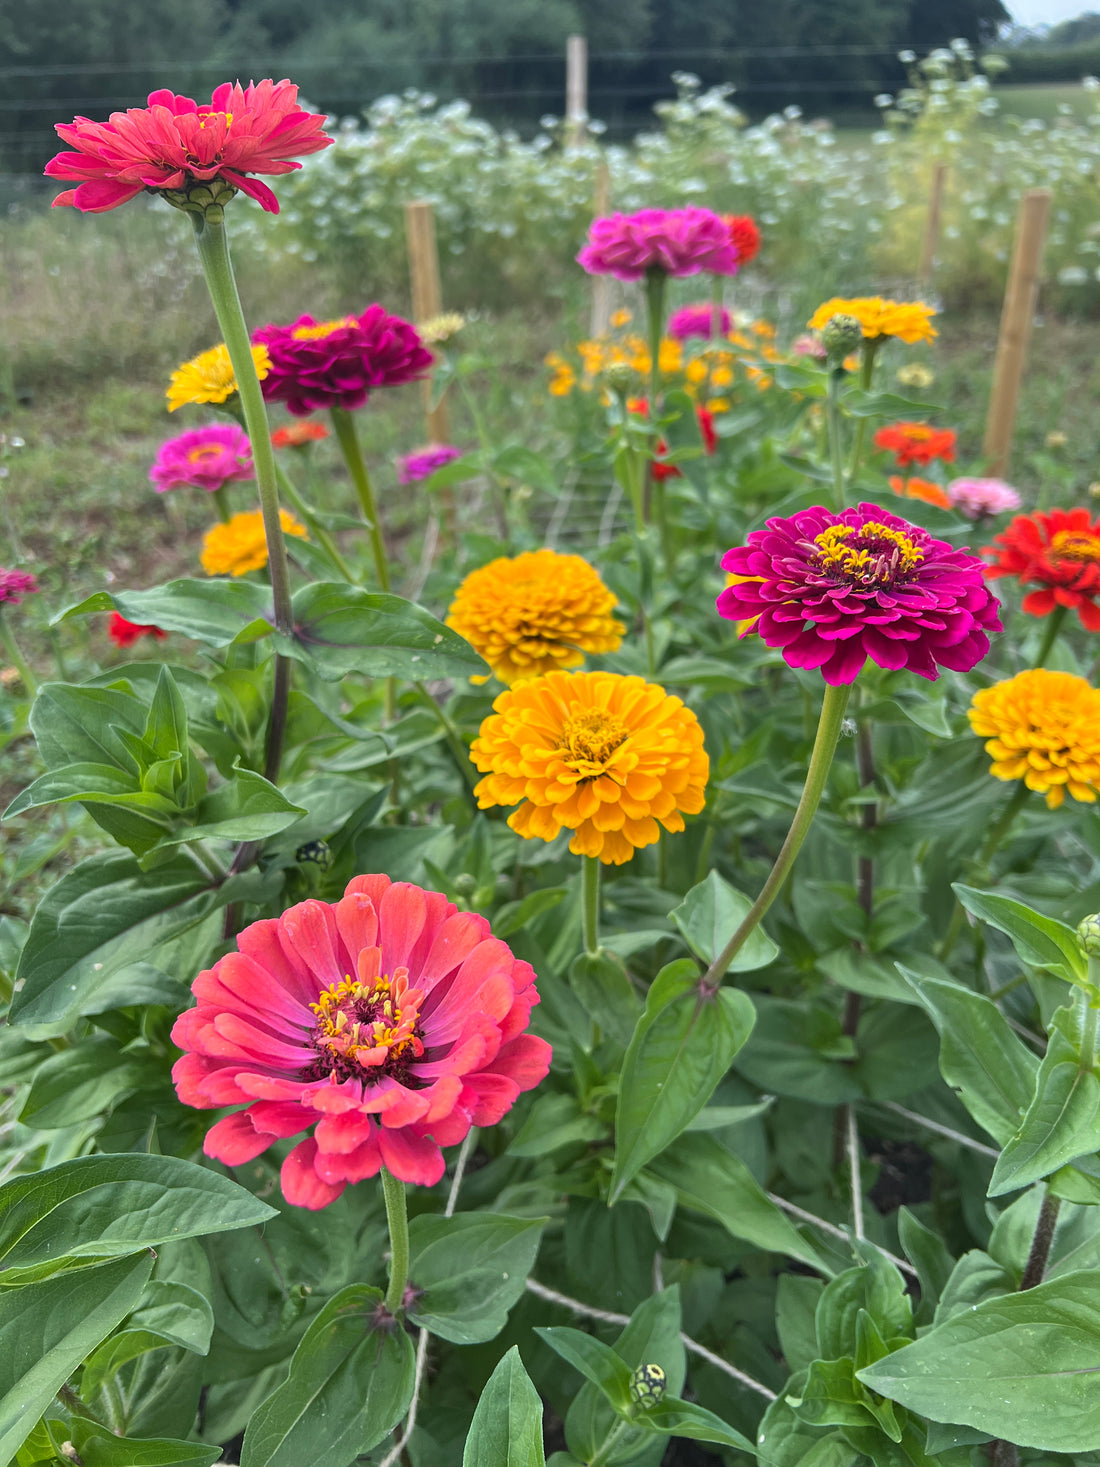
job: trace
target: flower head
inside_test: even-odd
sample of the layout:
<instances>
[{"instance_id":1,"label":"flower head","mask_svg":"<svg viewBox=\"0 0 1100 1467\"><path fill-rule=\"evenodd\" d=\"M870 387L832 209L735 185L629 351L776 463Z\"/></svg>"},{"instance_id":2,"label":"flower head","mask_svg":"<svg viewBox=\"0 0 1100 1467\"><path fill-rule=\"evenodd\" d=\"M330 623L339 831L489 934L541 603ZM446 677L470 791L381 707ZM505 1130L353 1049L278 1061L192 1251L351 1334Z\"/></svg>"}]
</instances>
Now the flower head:
<instances>
[{"instance_id":1,"label":"flower head","mask_svg":"<svg viewBox=\"0 0 1100 1467\"><path fill-rule=\"evenodd\" d=\"M1060 509L1015 517L983 552L992 558L985 574L991 579L1013 575L1022 585L1035 584L1040 588L1025 595L1021 604L1024 611L1035 616L1047 616L1059 606L1076 610L1085 629L1100 631L1100 519L1094 524L1086 507Z\"/></svg>"},{"instance_id":2,"label":"flower head","mask_svg":"<svg viewBox=\"0 0 1100 1467\"><path fill-rule=\"evenodd\" d=\"M906 669L934 681L941 667L967 672L988 652L990 631L1000 630L997 602L984 583L981 561L873 504L865 503L837 514L816 506L788 518L772 518L764 530L750 532L746 546L727 551L721 567L746 578L719 593L719 614L735 622L757 616L753 628L769 647L779 647L791 667L820 668L827 684L839 685L853 682L869 657L882 668Z\"/></svg>"},{"instance_id":3,"label":"flower head","mask_svg":"<svg viewBox=\"0 0 1100 1467\"><path fill-rule=\"evenodd\" d=\"M904 386L917 389L926 389L934 383L935 378L933 372L924 364L915 362L907 364L897 370L896 375L897 381Z\"/></svg>"},{"instance_id":4,"label":"flower head","mask_svg":"<svg viewBox=\"0 0 1100 1467\"><path fill-rule=\"evenodd\" d=\"M243 430L235 424L215 424L191 430L163 443L149 472L149 478L158 493L181 487L197 487L213 492L230 483L248 481L255 477L249 440Z\"/></svg>"},{"instance_id":5,"label":"flower head","mask_svg":"<svg viewBox=\"0 0 1100 1467\"><path fill-rule=\"evenodd\" d=\"M24 596L35 593L39 590L37 579L33 574L15 569L0 568L0 606L7 604L18 605Z\"/></svg>"},{"instance_id":6,"label":"flower head","mask_svg":"<svg viewBox=\"0 0 1100 1467\"><path fill-rule=\"evenodd\" d=\"M644 209L628 216L620 213L594 219L589 230L589 241L575 258L589 274L609 274L623 280L640 280L652 269L673 276L693 275L703 271L725 275L736 274L738 260L724 220L708 209L692 207L677 209Z\"/></svg>"},{"instance_id":7,"label":"flower head","mask_svg":"<svg viewBox=\"0 0 1100 1467\"><path fill-rule=\"evenodd\" d=\"M825 360L829 353L819 335L804 333L794 340L791 347L792 354L799 356L807 356L817 360Z\"/></svg>"},{"instance_id":8,"label":"flower head","mask_svg":"<svg viewBox=\"0 0 1100 1467\"><path fill-rule=\"evenodd\" d=\"M462 450L452 445L435 444L404 456L398 460L397 469L399 482L404 486L426 479L439 469L462 456Z\"/></svg>"},{"instance_id":9,"label":"flower head","mask_svg":"<svg viewBox=\"0 0 1100 1467\"><path fill-rule=\"evenodd\" d=\"M520 836L551 841L564 829L572 830L571 852L600 858L604 864L624 864L636 850L658 841L661 829L682 831L684 813L697 813L703 808L709 764L698 719L681 700L639 677L600 672L580 673L552 672L501 693L471 748L471 760L486 775L474 790L481 808L520 803L507 822Z\"/></svg>"},{"instance_id":10,"label":"flower head","mask_svg":"<svg viewBox=\"0 0 1100 1467\"><path fill-rule=\"evenodd\" d=\"M205 535L200 559L203 568L209 576L228 575L237 577L262 568L268 564L268 551L261 511L236 513L228 522L215 524ZM303 538L308 538L304 527L288 510L280 509L280 519L284 533Z\"/></svg>"},{"instance_id":11,"label":"flower head","mask_svg":"<svg viewBox=\"0 0 1100 1467\"><path fill-rule=\"evenodd\" d=\"M228 351L224 344L219 344L213 348L178 366L172 374L166 394L170 413L187 404L223 404L236 395L238 387ZM271 368L266 346L253 346L251 350L257 376L262 381Z\"/></svg>"},{"instance_id":12,"label":"flower head","mask_svg":"<svg viewBox=\"0 0 1100 1467\"><path fill-rule=\"evenodd\" d=\"M1060 807L1067 791L1077 801L1095 803L1100 782L1100 692L1079 676L1036 667L975 693L968 715L974 734L988 739L984 747L993 760L990 773L999 780L1023 780L1029 789L1045 794L1048 808Z\"/></svg>"},{"instance_id":13,"label":"flower head","mask_svg":"<svg viewBox=\"0 0 1100 1467\"><path fill-rule=\"evenodd\" d=\"M948 510L953 506L945 490L937 483L914 476L906 478L899 476L891 476L888 482L894 493L901 496L920 500Z\"/></svg>"},{"instance_id":14,"label":"flower head","mask_svg":"<svg viewBox=\"0 0 1100 1467\"><path fill-rule=\"evenodd\" d=\"M329 430L324 424L316 421L302 421L279 427L271 434L274 449L295 448L305 448L315 442L329 438Z\"/></svg>"},{"instance_id":15,"label":"flower head","mask_svg":"<svg viewBox=\"0 0 1100 1467\"><path fill-rule=\"evenodd\" d=\"M620 647L624 626L611 615L617 598L603 583L597 571L581 557L543 549L509 558L503 556L470 573L457 588L446 623L469 641L488 663L499 680L509 684L553 670L581 665L585 654L611 652Z\"/></svg>"},{"instance_id":16,"label":"flower head","mask_svg":"<svg viewBox=\"0 0 1100 1467\"><path fill-rule=\"evenodd\" d=\"M679 341L694 337L709 338L715 335L727 336L732 328L732 316L726 308L706 302L685 305L671 313L667 328L668 336ZM717 333L714 326L716 316L718 327Z\"/></svg>"},{"instance_id":17,"label":"flower head","mask_svg":"<svg viewBox=\"0 0 1100 1467\"><path fill-rule=\"evenodd\" d=\"M147 636L160 640L165 640L168 634L156 625L131 623L117 612L112 612L108 624L108 634L111 641L121 648L128 648L141 638Z\"/></svg>"},{"instance_id":18,"label":"flower head","mask_svg":"<svg viewBox=\"0 0 1100 1467\"><path fill-rule=\"evenodd\" d=\"M865 340L876 341L891 337L912 344L922 341L931 341L938 335L930 319L936 313L934 308L921 302L900 302L878 297L868 298L832 298L818 307L807 325L812 329L822 329L832 316L841 314L855 317L860 322Z\"/></svg>"},{"instance_id":19,"label":"flower head","mask_svg":"<svg viewBox=\"0 0 1100 1467\"><path fill-rule=\"evenodd\" d=\"M55 197L54 206L71 205L85 212L101 212L123 204L147 188L163 194L189 193L199 184L219 184L255 198L267 212L278 213L278 203L270 189L252 174L282 175L302 167L295 157L315 153L335 141L323 132L324 114L310 114L297 104L298 88L289 82L265 80L247 87L226 83L214 90L210 104L197 105L192 99L161 90L149 94L147 107L112 113L107 123L97 123L83 117L55 127L60 137L77 151L58 153L45 167L47 176L79 184Z\"/></svg>"},{"instance_id":20,"label":"flower head","mask_svg":"<svg viewBox=\"0 0 1100 1467\"><path fill-rule=\"evenodd\" d=\"M900 422L880 429L874 435L873 441L876 447L892 452L899 467L903 468L915 463L925 467L935 459L953 463L957 435L950 429L936 429L926 424L909 422Z\"/></svg>"},{"instance_id":21,"label":"flower head","mask_svg":"<svg viewBox=\"0 0 1100 1467\"><path fill-rule=\"evenodd\" d=\"M951 481L947 488L947 496L952 506L957 509L968 519L975 520L1017 510L1021 507L1021 497L1015 489L1003 481L993 478L964 478Z\"/></svg>"},{"instance_id":22,"label":"flower head","mask_svg":"<svg viewBox=\"0 0 1100 1467\"><path fill-rule=\"evenodd\" d=\"M416 326L422 341L429 345L444 343L463 329L466 323L465 318L458 312L446 312L430 318Z\"/></svg>"},{"instance_id":23,"label":"flower head","mask_svg":"<svg viewBox=\"0 0 1100 1467\"><path fill-rule=\"evenodd\" d=\"M356 409L363 406L374 388L400 385L424 378L434 360L411 323L388 312L379 304L373 304L358 317L352 315L317 323L312 316L302 315L290 326L267 325L254 333L254 341L267 347L272 366L262 385L266 400L285 402L291 413L300 417L322 408Z\"/></svg>"},{"instance_id":24,"label":"flower head","mask_svg":"<svg viewBox=\"0 0 1100 1467\"><path fill-rule=\"evenodd\" d=\"M318 1210L335 1200L347 1185L375 1175L383 1167L405 1182L432 1186L444 1175L442 1148L462 1142L472 1126L496 1125L521 1093L536 1086L548 1072L551 1053L547 1042L525 1032L537 998L534 970L492 934L486 918L459 910L441 894L374 875L355 877L338 903L307 900L274 919L257 921L240 933L236 948L196 978L192 986L198 1005L177 1019L171 1038L184 1053L172 1074L181 1101L202 1110L244 1103L246 1108L219 1120L206 1135L205 1153L230 1166L244 1165L279 1140L316 1128L290 1151L281 1169L282 1190L290 1204Z\"/></svg>"},{"instance_id":25,"label":"flower head","mask_svg":"<svg viewBox=\"0 0 1100 1467\"><path fill-rule=\"evenodd\" d=\"M728 229L729 236L737 255L737 263L739 267L749 264L759 253L762 241L761 231L755 220L749 215L730 215L723 216Z\"/></svg>"}]
</instances>

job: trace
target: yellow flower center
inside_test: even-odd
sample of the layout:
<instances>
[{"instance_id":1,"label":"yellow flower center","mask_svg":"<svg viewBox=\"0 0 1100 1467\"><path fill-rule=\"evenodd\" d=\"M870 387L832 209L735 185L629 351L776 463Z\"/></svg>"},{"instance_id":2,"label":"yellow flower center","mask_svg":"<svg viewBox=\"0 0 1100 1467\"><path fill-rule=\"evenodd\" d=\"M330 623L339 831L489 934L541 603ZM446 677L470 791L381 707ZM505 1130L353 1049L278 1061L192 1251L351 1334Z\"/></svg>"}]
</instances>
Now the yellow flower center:
<instances>
[{"instance_id":1,"label":"yellow flower center","mask_svg":"<svg viewBox=\"0 0 1100 1467\"><path fill-rule=\"evenodd\" d=\"M221 112L211 111L199 115L199 126L200 130L204 130L208 125L212 125L217 119L224 119L226 129L228 132L233 120L233 114L230 112Z\"/></svg>"},{"instance_id":2,"label":"yellow flower center","mask_svg":"<svg viewBox=\"0 0 1100 1467\"><path fill-rule=\"evenodd\" d=\"M1100 537L1087 531L1058 531L1052 537L1051 548L1054 555L1060 559L1081 562L1100 562Z\"/></svg>"},{"instance_id":3,"label":"yellow flower center","mask_svg":"<svg viewBox=\"0 0 1100 1467\"><path fill-rule=\"evenodd\" d=\"M870 521L859 527L848 525L833 525L815 537L814 543L818 548L816 568L860 585L890 584L910 572L924 560L924 551L911 539L902 532L877 522Z\"/></svg>"},{"instance_id":4,"label":"yellow flower center","mask_svg":"<svg viewBox=\"0 0 1100 1467\"><path fill-rule=\"evenodd\" d=\"M576 714L565 722L557 748L567 761L585 767L576 771L588 777L596 777L614 753L628 738L629 730L621 718L605 710L590 708Z\"/></svg>"},{"instance_id":5,"label":"yellow flower center","mask_svg":"<svg viewBox=\"0 0 1100 1467\"><path fill-rule=\"evenodd\" d=\"M344 317L310 325L295 328L292 332L292 339L297 340L318 340L329 336L340 330L356 325L356 319L349 315Z\"/></svg>"},{"instance_id":6,"label":"yellow flower center","mask_svg":"<svg viewBox=\"0 0 1100 1467\"><path fill-rule=\"evenodd\" d=\"M418 1021L423 992L409 987L407 969L398 968L393 979L382 975L367 983L346 977L339 983L331 983L310 1006L317 1018L311 1041L319 1056L308 1071L310 1079L333 1075L340 1081L352 1078L371 1081L386 1075L397 1075L408 1086L407 1065L425 1053Z\"/></svg>"},{"instance_id":7,"label":"yellow flower center","mask_svg":"<svg viewBox=\"0 0 1100 1467\"><path fill-rule=\"evenodd\" d=\"M189 463L196 464L212 459L218 458L223 452L222 446L215 444L205 444L188 451L187 458Z\"/></svg>"}]
</instances>

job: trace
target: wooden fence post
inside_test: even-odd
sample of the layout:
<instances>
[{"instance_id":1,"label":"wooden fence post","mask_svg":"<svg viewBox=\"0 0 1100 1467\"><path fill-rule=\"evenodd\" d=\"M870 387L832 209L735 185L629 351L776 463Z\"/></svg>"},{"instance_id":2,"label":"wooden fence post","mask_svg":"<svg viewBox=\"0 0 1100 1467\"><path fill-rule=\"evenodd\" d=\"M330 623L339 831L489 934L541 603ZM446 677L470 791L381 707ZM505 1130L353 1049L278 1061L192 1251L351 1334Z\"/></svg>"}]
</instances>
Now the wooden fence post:
<instances>
[{"instance_id":1,"label":"wooden fence post","mask_svg":"<svg viewBox=\"0 0 1100 1467\"><path fill-rule=\"evenodd\" d=\"M1040 266L1051 210L1052 192L1048 189L1040 188L1027 191L1021 200L994 364L992 389L983 447L989 473L998 477L1007 472L1013 440L1019 393L1033 321L1040 279Z\"/></svg>"},{"instance_id":2,"label":"wooden fence post","mask_svg":"<svg viewBox=\"0 0 1100 1467\"><path fill-rule=\"evenodd\" d=\"M577 33L567 36L566 49L566 93L564 142L566 147L573 148L581 146L585 135L587 119L588 72L587 38Z\"/></svg>"},{"instance_id":3,"label":"wooden fence post","mask_svg":"<svg viewBox=\"0 0 1100 1467\"><path fill-rule=\"evenodd\" d=\"M442 312L441 286L433 209L428 201L416 201L405 204L405 225L410 274L413 316L416 323L422 323ZM422 384L428 442L446 444L448 436L448 414L444 399L432 408L432 382L426 381Z\"/></svg>"},{"instance_id":4,"label":"wooden fence post","mask_svg":"<svg viewBox=\"0 0 1100 1467\"><path fill-rule=\"evenodd\" d=\"M601 337L610 330L610 277L596 274L593 278L590 333L593 338ZM610 171L606 159L600 159L595 172L593 205L595 218L606 214L610 211Z\"/></svg>"},{"instance_id":5,"label":"wooden fence post","mask_svg":"<svg viewBox=\"0 0 1100 1467\"><path fill-rule=\"evenodd\" d=\"M934 271L935 257L940 232L943 198L948 165L940 161L934 164L924 233L917 279L925 283L930 282Z\"/></svg>"}]
</instances>

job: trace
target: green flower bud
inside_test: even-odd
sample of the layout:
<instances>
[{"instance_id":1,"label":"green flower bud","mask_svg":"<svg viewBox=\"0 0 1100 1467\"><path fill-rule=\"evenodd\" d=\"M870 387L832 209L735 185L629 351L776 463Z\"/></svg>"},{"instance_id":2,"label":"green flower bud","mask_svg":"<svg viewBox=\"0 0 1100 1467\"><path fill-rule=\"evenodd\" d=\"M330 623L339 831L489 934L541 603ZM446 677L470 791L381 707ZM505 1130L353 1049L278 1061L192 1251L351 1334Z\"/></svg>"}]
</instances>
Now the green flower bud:
<instances>
[{"instance_id":1,"label":"green flower bud","mask_svg":"<svg viewBox=\"0 0 1100 1467\"><path fill-rule=\"evenodd\" d=\"M648 1363L640 1366L633 1372L630 1384L630 1394L633 1401L644 1409L649 1409L656 1405L664 1396L667 1388L666 1374L660 1366L654 1363Z\"/></svg>"},{"instance_id":2,"label":"green flower bud","mask_svg":"<svg viewBox=\"0 0 1100 1467\"><path fill-rule=\"evenodd\" d=\"M324 840L314 840L305 843L297 848L294 859L301 864L312 864L317 866L322 870L327 870L332 862L331 849Z\"/></svg>"},{"instance_id":3,"label":"green flower bud","mask_svg":"<svg viewBox=\"0 0 1100 1467\"><path fill-rule=\"evenodd\" d=\"M856 317L845 314L837 314L829 319L822 330L822 341L830 358L843 358L862 344L863 336L862 325Z\"/></svg>"},{"instance_id":4,"label":"green flower bud","mask_svg":"<svg viewBox=\"0 0 1100 1467\"><path fill-rule=\"evenodd\" d=\"M1094 914L1084 918L1077 927L1077 937L1084 951L1089 958L1100 958L1100 914Z\"/></svg>"},{"instance_id":5,"label":"green flower bud","mask_svg":"<svg viewBox=\"0 0 1100 1467\"><path fill-rule=\"evenodd\" d=\"M603 372L604 379L608 387L620 397L625 397L636 384L637 378L634 370L627 362L617 362L609 365Z\"/></svg>"}]
</instances>

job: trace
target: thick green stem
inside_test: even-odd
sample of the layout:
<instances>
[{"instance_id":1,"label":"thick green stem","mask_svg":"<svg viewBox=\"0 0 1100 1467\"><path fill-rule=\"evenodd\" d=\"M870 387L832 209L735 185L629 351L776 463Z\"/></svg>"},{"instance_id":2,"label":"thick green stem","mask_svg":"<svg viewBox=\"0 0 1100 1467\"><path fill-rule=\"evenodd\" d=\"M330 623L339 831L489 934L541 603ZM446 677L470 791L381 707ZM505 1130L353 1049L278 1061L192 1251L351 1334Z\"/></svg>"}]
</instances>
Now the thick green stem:
<instances>
[{"instance_id":1,"label":"thick green stem","mask_svg":"<svg viewBox=\"0 0 1100 1467\"><path fill-rule=\"evenodd\" d=\"M1033 666L1037 668L1043 668L1054 646L1066 617L1068 608L1059 604L1047 617L1043 638Z\"/></svg>"},{"instance_id":2,"label":"thick green stem","mask_svg":"<svg viewBox=\"0 0 1100 1467\"><path fill-rule=\"evenodd\" d=\"M703 979L703 987L712 990L718 987L731 961L766 914L779 892L809 831L821 799L841 731L851 686L826 686L818 727L802 794L786 838L761 893L732 937L711 965Z\"/></svg>"},{"instance_id":3,"label":"thick green stem","mask_svg":"<svg viewBox=\"0 0 1100 1467\"><path fill-rule=\"evenodd\" d=\"M848 477L850 487L853 484L862 461L869 419L865 414L857 420ZM880 339L865 339L863 344L860 380L860 387L865 392L869 392L872 384L875 359Z\"/></svg>"},{"instance_id":4,"label":"thick green stem","mask_svg":"<svg viewBox=\"0 0 1100 1467\"><path fill-rule=\"evenodd\" d=\"M844 505L846 494L846 483L843 459L840 400L839 391L843 375L842 369L830 365L827 370L827 387L826 410L828 441L833 481L834 509L841 510Z\"/></svg>"},{"instance_id":5,"label":"thick green stem","mask_svg":"<svg viewBox=\"0 0 1100 1467\"><path fill-rule=\"evenodd\" d=\"M442 706L431 694L423 682L417 682L412 685L419 698L436 716L443 730L445 738L460 772L471 789L478 783L478 775L469 758L469 752L457 728Z\"/></svg>"},{"instance_id":6,"label":"thick green stem","mask_svg":"<svg viewBox=\"0 0 1100 1467\"><path fill-rule=\"evenodd\" d=\"M390 578L386 552L373 490L361 449L354 419L346 409L331 408L331 417L337 438L369 529L378 582L383 591L390 591Z\"/></svg>"},{"instance_id":7,"label":"thick green stem","mask_svg":"<svg viewBox=\"0 0 1100 1467\"><path fill-rule=\"evenodd\" d=\"M390 1241L389 1283L385 1299L386 1308L395 1316L402 1306L408 1277L410 1254L408 1223L404 1183L393 1177L385 1167L380 1173L386 1210Z\"/></svg>"},{"instance_id":8,"label":"thick green stem","mask_svg":"<svg viewBox=\"0 0 1100 1467\"><path fill-rule=\"evenodd\" d=\"M18 672L29 699L33 700L37 694L38 682L29 665L26 661L1 610L0 613L0 643L7 658Z\"/></svg>"},{"instance_id":9,"label":"thick green stem","mask_svg":"<svg viewBox=\"0 0 1100 1467\"><path fill-rule=\"evenodd\" d=\"M649 421L655 425L659 410L660 374L659 358L664 324L664 307L667 285L667 276L661 269L649 269L646 278L647 319L649 336L650 364L649 399ZM652 462L650 470L654 510L666 566L671 564L671 535L667 512L665 482L652 477Z\"/></svg>"},{"instance_id":10,"label":"thick green stem","mask_svg":"<svg viewBox=\"0 0 1100 1467\"><path fill-rule=\"evenodd\" d=\"M333 537L320 521L316 513L303 499L283 469L277 465L277 474L279 486L284 495L329 559L338 575L343 580L355 585L356 579L340 552Z\"/></svg>"},{"instance_id":11,"label":"thick green stem","mask_svg":"<svg viewBox=\"0 0 1100 1467\"><path fill-rule=\"evenodd\" d=\"M586 856L582 858L582 899L583 923L585 950L590 957L599 953L600 879L600 862L597 857Z\"/></svg>"},{"instance_id":12,"label":"thick green stem","mask_svg":"<svg viewBox=\"0 0 1100 1467\"><path fill-rule=\"evenodd\" d=\"M611 1461L616 1447L623 1437L631 1428L631 1423L619 1418L612 1427L603 1442L592 1457L588 1459L589 1467L602 1467Z\"/></svg>"},{"instance_id":13,"label":"thick green stem","mask_svg":"<svg viewBox=\"0 0 1100 1467\"><path fill-rule=\"evenodd\" d=\"M213 496L220 521L227 524L232 519L232 512L229 504L227 488L223 485L213 492Z\"/></svg>"}]
</instances>

